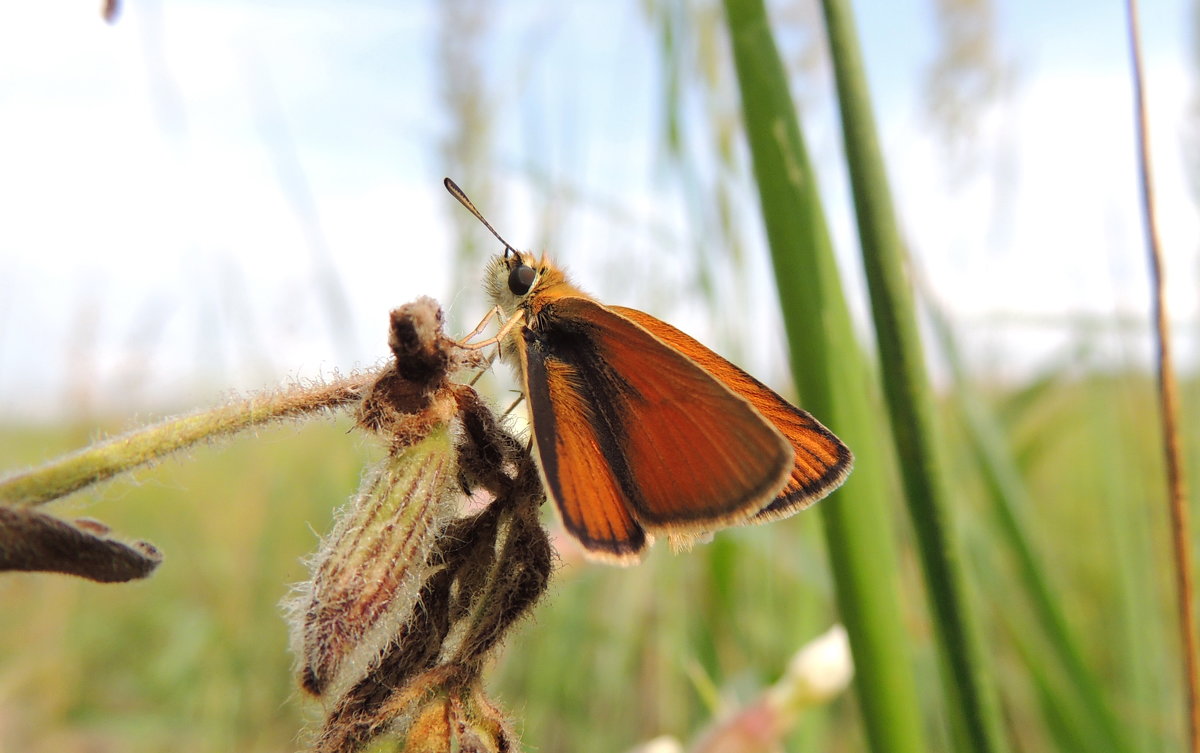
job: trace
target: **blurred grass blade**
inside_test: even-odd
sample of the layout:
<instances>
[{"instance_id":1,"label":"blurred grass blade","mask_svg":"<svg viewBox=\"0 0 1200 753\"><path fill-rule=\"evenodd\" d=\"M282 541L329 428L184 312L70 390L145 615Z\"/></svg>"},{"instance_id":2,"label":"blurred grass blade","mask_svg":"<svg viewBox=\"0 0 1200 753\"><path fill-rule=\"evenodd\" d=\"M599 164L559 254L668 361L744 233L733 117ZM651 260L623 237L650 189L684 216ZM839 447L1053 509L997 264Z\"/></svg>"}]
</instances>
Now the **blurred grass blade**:
<instances>
[{"instance_id":1,"label":"blurred grass blade","mask_svg":"<svg viewBox=\"0 0 1200 753\"><path fill-rule=\"evenodd\" d=\"M857 674L855 684L870 745L877 753L926 751L913 676L897 595L897 563L888 522L885 475L880 461L888 455L880 442L868 397L872 392L863 354L856 345L814 178L811 172L787 82L761 0L725 0L725 7L740 86L743 112L790 348L793 371L804 404L841 436L858 455L858 466L842 489L820 505L842 617L849 636Z\"/></svg>"},{"instance_id":2,"label":"blurred grass blade","mask_svg":"<svg viewBox=\"0 0 1200 753\"><path fill-rule=\"evenodd\" d=\"M952 723L962 736L961 744L978 753L1005 750L994 693L986 680L980 641L972 619L948 513L948 496L941 476L930 391L917 327L912 292L875 131L873 116L850 6L845 0L822 0L836 81L844 140L882 370L884 392L891 417L892 434L926 581L930 592L943 667L948 671L946 693Z\"/></svg>"},{"instance_id":3,"label":"blurred grass blade","mask_svg":"<svg viewBox=\"0 0 1200 753\"><path fill-rule=\"evenodd\" d=\"M1033 615L1053 650L1053 656L1069 680L1075 698L1070 700L1082 708L1094 740L1103 740L1103 744L1093 744L1086 750L1132 752L1131 742L1102 695L1099 680L1089 667L1045 576L1043 564L1035 552L1023 514L1031 505L1025 485L1011 455L1004 446L998 429L974 394L947 317L934 307L930 307L932 329L954 377L954 387L951 391L986 492L1001 541L1007 546L1016 567L1018 578L1029 599ZM1037 654L1026 652L1027 666L1036 678L1049 652ZM1057 706L1066 701L1060 693L1041 693L1042 698Z\"/></svg>"},{"instance_id":4,"label":"blurred grass blade","mask_svg":"<svg viewBox=\"0 0 1200 753\"><path fill-rule=\"evenodd\" d=\"M1109 742L1097 728L1082 719L1076 696L1063 692L1061 685L1054 682L1042 659L1044 652L1040 646L1034 647L1029 636L1031 625L1015 625L1011 615L1001 613L1001 621L1008 624L1010 637L1028 670L1028 678L1037 701L1037 705L1043 716L1048 737L1056 743L1054 749L1064 751L1102 751L1111 749Z\"/></svg>"}]
</instances>

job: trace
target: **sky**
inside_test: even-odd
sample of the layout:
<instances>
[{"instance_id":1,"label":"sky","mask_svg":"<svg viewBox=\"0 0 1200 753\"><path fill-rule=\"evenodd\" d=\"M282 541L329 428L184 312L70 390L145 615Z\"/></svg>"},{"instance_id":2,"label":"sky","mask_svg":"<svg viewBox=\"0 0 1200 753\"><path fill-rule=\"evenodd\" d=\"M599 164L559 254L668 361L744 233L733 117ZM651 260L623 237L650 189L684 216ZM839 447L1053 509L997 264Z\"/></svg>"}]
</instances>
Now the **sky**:
<instances>
[{"instance_id":1,"label":"sky","mask_svg":"<svg viewBox=\"0 0 1200 753\"><path fill-rule=\"evenodd\" d=\"M89 413L150 412L212 402L229 393L374 365L386 355L387 311L422 294L438 297L464 332L485 309L477 290L450 277L454 218L464 212L440 185L448 166L439 145L452 130L439 78L437 2L250 2L234 0L134 0L111 26L100 21L99 4L45 0L7 8L0 29L0 420L42 420ZM1087 317L1103 324L1147 321L1148 284L1136 185L1123 3L999 2L998 46L1012 73L1005 95L985 112L979 171L955 181L925 110L921 82L936 47L930 4L860 0L855 5L897 208L927 291L967 331L967 350L976 367L1018 379L1063 356ZM664 169L661 142L663 76L655 33L640 1L560 3L513 0L490 4L482 50L493 134L486 216L517 247L547 238L583 287L607 302L643 308L712 342L729 342L739 361L777 386L786 378L779 323L750 185L734 199L748 237L748 293L726 295L718 309L691 294L690 252L706 238L688 208L688 185ZM1173 316L1183 365L1195 366L1200 276L1196 207L1188 184L1185 134L1192 89L1189 9L1183 0L1142 2L1154 161ZM866 329L863 286L832 98L819 88L802 111L852 304ZM1101 361L1145 363L1150 340L1126 333L1101 342Z\"/></svg>"}]
</instances>

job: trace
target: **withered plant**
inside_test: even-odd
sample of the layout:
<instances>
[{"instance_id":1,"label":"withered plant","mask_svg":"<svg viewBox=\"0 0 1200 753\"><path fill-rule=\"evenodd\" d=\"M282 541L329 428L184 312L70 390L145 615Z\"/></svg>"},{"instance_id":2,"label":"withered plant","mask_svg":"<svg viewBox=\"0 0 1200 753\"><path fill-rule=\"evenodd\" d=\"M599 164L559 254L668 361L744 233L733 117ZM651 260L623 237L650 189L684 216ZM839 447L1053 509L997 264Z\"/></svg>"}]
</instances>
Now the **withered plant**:
<instances>
[{"instance_id":1,"label":"withered plant","mask_svg":"<svg viewBox=\"0 0 1200 753\"><path fill-rule=\"evenodd\" d=\"M218 409L177 418L97 444L33 470L0 479L0 570L53 571L109 582L147 576L162 558L148 542L122 543L101 523L87 519L70 523L34 508L47 502L153 462L177 450L274 421L299 418L340 407L356 407L357 427L384 440L388 456L371 471L310 562L312 576L287 603L301 689L321 702L325 716L311 742L313 752L354 752L387 734L393 745L409 751L509 751L517 746L503 714L484 694L480 675L490 654L544 592L552 569L552 548L537 516L545 496L527 447L506 431L472 387L453 380L455 373L482 366L481 358L444 337L442 311L433 299L423 298L392 311L389 341L395 360L381 371L250 398Z\"/></svg>"}]
</instances>

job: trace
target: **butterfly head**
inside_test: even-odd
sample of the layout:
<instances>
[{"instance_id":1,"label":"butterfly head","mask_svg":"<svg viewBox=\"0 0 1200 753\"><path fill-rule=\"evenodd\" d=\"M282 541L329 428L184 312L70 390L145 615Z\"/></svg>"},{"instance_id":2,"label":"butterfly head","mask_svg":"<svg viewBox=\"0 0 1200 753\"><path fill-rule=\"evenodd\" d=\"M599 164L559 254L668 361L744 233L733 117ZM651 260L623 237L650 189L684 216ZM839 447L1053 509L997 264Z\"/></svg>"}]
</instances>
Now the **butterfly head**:
<instances>
[{"instance_id":1,"label":"butterfly head","mask_svg":"<svg viewBox=\"0 0 1200 753\"><path fill-rule=\"evenodd\" d=\"M518 251L507 246L505 251L491 260L486 275L486 285L490 299L506 316L510 316L520 308L529 308L528 302L536 293L564 280L562 272L551 264L544 256L540 259L535 259L532 254Z\"/></svg>"}]
</instances>

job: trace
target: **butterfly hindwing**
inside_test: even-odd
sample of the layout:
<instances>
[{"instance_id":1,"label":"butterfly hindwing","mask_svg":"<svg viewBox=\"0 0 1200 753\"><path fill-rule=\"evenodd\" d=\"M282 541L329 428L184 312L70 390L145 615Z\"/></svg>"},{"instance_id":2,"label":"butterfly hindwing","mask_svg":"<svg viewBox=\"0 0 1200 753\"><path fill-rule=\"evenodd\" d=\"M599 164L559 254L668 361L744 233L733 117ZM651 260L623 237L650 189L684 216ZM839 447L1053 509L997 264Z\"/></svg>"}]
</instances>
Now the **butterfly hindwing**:
<instances>
[{"instance_id":1,"label":"butterfly hindwing","mask_svg":"<svg viewBox=\"0 0 1200 753\"><path fill-rule=\"evenodd\" d=\"M669 324L638 310L613 306L615 312L633 321L679 352L697 363L732 390L745 398L788 439L793 448L793 463L787 482L775 498L758 513L757 518L765 521L785 517L814 503L839 486L849 473L853 464L853 457L848 447L809 413L790 404L771 389L694 339Z\"/></svg>"}]
</instances>

